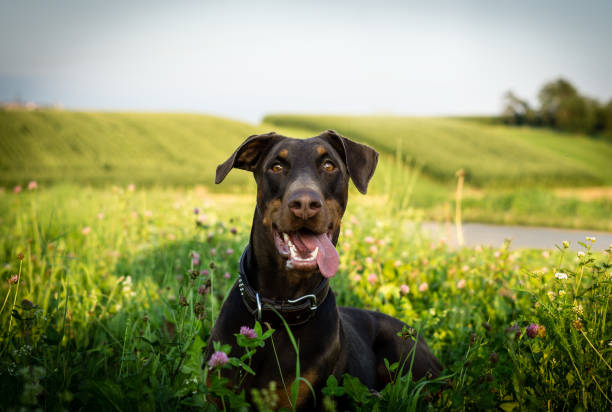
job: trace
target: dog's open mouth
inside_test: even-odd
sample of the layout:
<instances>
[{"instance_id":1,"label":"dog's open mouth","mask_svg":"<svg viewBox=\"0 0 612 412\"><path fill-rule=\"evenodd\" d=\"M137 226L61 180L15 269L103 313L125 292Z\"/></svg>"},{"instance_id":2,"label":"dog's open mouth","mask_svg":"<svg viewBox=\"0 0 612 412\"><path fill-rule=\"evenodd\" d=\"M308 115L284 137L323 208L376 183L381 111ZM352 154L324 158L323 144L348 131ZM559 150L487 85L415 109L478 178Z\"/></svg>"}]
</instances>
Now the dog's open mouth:
<instances>
[{"instance_id":1,"label":"dog's open mouth","mask_svg":"<svg viewBox=\"0 0 612 412\"><path fill-rule=\"evenodd\" d=\"M331 241L331 233L316 234L306 229L299 229L301 230L286 233L282 232L274 231L274 236L275 244L280 255L287 260L286 264L289 269L311 271L318 268L321 274L327 278L334 276L338 269L339 261L338 253Z\"/></svg>"}]
</instances>

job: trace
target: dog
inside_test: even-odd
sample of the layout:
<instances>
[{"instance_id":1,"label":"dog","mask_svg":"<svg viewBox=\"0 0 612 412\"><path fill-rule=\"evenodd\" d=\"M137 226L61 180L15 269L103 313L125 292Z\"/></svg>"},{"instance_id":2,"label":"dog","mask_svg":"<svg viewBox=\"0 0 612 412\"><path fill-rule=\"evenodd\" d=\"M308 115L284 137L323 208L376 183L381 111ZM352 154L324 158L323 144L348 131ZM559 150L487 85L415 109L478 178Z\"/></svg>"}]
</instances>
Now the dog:
<instances>
[{"instance_id":1,"label":"dog","mask_svg":"<svg viewBox=\"0 0 612 412\"><path fill-rule=\"evenodd\" d=\"M248 137L227 160L217 167L215 183L220 184L233 167L253 173L257 187L257 197L249 243L240 258L240 276L223 304L210 337L206 360L213 353L212 341L233 345L230 356L242 356L234 336L243 325L252 326L256 320L274 327L274 348L269 342L253 356L251 366L256 373L242 378L248 397L251 388L267 388L270 381L277 381L279 407L291 407L289 395L282 389L281 381L288 386L295 380L296 354L277 312L281 314L299 345L301 376L309 381L316 395L316 401L307 385L301 382L296 407L301 410L323 409L321 391L331 374L341 381L343 374L348 373L373 390L381 390L391 379L384 362L403 362L411 353L415 341L397 335L408 326L397 319L378 312L346 307L338 307L328 281L338 271L339 261L335 246L339 237L341 220L347 205L349 184L351 179L360 193L365 194L378 162L378 153L371 148L329 130L315 137L304 139L289 138L272 132ZM417 340L412 369L414 379L439 376L443 368L420 336ZM233 382L237 382L238 376L225 368L222 373Z\"/></svg>"}]
</instances>

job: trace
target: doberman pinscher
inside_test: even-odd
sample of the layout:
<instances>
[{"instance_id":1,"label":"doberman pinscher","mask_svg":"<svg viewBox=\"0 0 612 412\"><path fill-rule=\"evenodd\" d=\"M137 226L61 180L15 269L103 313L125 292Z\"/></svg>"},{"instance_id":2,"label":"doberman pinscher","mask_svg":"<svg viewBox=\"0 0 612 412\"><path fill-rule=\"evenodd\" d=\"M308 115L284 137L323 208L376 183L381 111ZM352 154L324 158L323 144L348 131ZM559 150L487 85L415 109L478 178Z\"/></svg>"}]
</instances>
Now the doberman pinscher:
<instances>
[{"instance_id":1,"label":"doberman pinscher","mask_svg":"<svg viewBox=\"0 0 612 412\"><path fill-rule=\"evenodd\" d=\"M289 398L280 383L290 384L295 379L296 357L289 338L276 312L283 315L299 345L301 376L309 381L316 393L316 404L307 386L301 382L297 408L308 410L322 407L320 391L329 376L334 374L340 382L344 373L348 373L373 390L381 390L389 381L389 374L384 363L385 358L391 363L405 359L412 349L413 341L397 336L406 324L396 319L377 312L338 306L328 281L338 270L339 260L335 247L340 231L340 223L347 204L349 177L364 195L378 162L378 152L329 130L318 136L304 140L285 137L273 132L248 137L228 159L217 167L216 184L220 183L233 167L253 172L257 186L257 198L249 244L244 251L240 263L240 276L223 305L211 335L207 353L210 358L213 340L233 345L231 356L241 356L234 336L243 325L252 326L256 320L272 325L276 330L272 337L275 350L269 342L253 356L251 366L257 375L247 375L243 383L248 395L251 388L267 388L270 381L276 381L281 406L289 406ZM442 368L422 338L418 338L412 371L415 380L424 376L437 377ZM238 376L227 375L232 380Z\"/></svg>"}]
</instances>

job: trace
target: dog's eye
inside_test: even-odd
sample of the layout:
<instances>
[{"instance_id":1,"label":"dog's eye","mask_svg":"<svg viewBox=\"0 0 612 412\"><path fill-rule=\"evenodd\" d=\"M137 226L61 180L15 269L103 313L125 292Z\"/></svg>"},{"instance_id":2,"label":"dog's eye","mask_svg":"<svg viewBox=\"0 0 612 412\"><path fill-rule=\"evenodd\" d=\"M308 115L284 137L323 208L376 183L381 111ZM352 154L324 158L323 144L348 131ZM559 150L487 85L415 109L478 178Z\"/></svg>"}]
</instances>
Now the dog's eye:
<instances>
[{"instance_id":1,"label":"dog's eye","mask_svg":"<svg viewBox=\"0 0 612 412\"><path fill-rule=\"evenodd\" d=\"M333 172L336 168L336 166L330 161L325 161L322 165L323 170L327 172Z\"/></svg>"},{"instance_id":2,"label":"dog's eye","mask_svg":"<svg viewBox=\"0 0 612 412\"><path fill-rule=\"evenodd\" d=\"M275 173L279 173L283 171L283 167L282 165L278 163L274 163L270 168L271 171Z\"/></svg>"}]
</instances>

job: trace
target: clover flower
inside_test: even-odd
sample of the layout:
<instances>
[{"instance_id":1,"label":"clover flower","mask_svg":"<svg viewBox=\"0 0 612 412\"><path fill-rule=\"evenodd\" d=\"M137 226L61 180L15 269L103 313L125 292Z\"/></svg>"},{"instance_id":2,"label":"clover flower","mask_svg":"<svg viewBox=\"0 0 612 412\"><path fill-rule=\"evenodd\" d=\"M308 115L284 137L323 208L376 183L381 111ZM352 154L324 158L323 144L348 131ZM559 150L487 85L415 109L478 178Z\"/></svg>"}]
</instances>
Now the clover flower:
<instances>
[{"instance_id":1,"label":"clover flower","mask_svg":"<svg viewBox=\"0 0 612 412\"><path fill-rule=\"evenodd\" d=\"M254 329L250 328L246 326L241 326L240 330L240 334L250 339L254 339L257 338L257 335Z\"/></svg>"},{"instance_id":2,"label":"clover flower","mask_svg":"<svg viewBox=\"0 0 612 412\"><path fill-rule=\"evenodd\" d=\"M428 290L428 286L427 282L424 282L420 284L418 289L420 293L421 292L424 292Z\"/></svg>"},{"instance_id":3,"label":"clover flower","mask_svg":"<svg viewBox=\"0 0 612 412\"><path fill-rule=\"evenodd\" d=\"M16 284L18 282L19 276L18 274L15 274L9 278L8 281L9 284Z\"/></svg>"},{"instance_id":4,"label":"clover flower","mask_svg":"<svg viewBox=\"0 0 612 412\"><path fill-rule=\"evenodd\" d=\"M221 351L216 351L211 357L208 363L210 368L214 368L216 367L225 365L229 360L227 354Z\"/></svg>"},{"instance_id":5,"label":"clover flower","mask_svg":"<svg viewBox=\"0 0 612 412\"><path fill-rule=\"evenodd\" d=\"M400 292L405 295L407 295L410 291L410 289L408 285L404 284L403 283L400 287Z\"/></svg>"},{"instance_id":6,"label":"clover flower","mask_svg":"<svg viewBox=\"0 0 612 412\"><path fill-rule=\"evenodd\" d=\"M87 226L82 229L82 233L83 235L87 235L91 232L91 228L88 226Z\"/></svg>"},{"instance_id":7,"label":"clover flower","mask_svg":"<svg viewBox=\"0 0 612 412\"><path fill-rule=\"evenodd\" d=\"M556 272L554 276L556 276L554 277L560 280L563 280L568 279L568 275L566 273L562 272Z\"/></svg>"},{"instance_id":8,"label":"clover flower","mask_svg":"<svg viewBox=\"0 0 612 412\"><path fill-rule=\"evenodd\" d=\"M30 181L27 187L29 191L30 190L34 190L38 188L38 185L36 181Z\"/></svg>"},{"instance_id":9,"label":"clover flower","mask_svg":"<svg viewBox=\"0 0 612 412\"><path fill-rule=\"evenodd\" d=\"M463 289L466 285L466 280L464 279L462 279L457 282L457 288L459 289Z\"/></svg>"},{"instance_id":10,"label":"clover flower","mask_svg":"<svg viewBox=\"0 0 612 412\"><path fill-rule=\"evenodd\" d=\"M529 338L535 338L537 335L539 327L540 326L534 323L532 323L526 328L526 332Z\"/></svg>"},{"instance_id":11,"label":"clover flower","mask_svg":"<svg viewBox=\"0 0 612 412\"><path fill-rule=\"evenodd\" d=\"M368 281L371 285L372 284L376 283L377 279L377 275L373 273L371 273L368 277Z\"/></svg>"}]
</instances>

